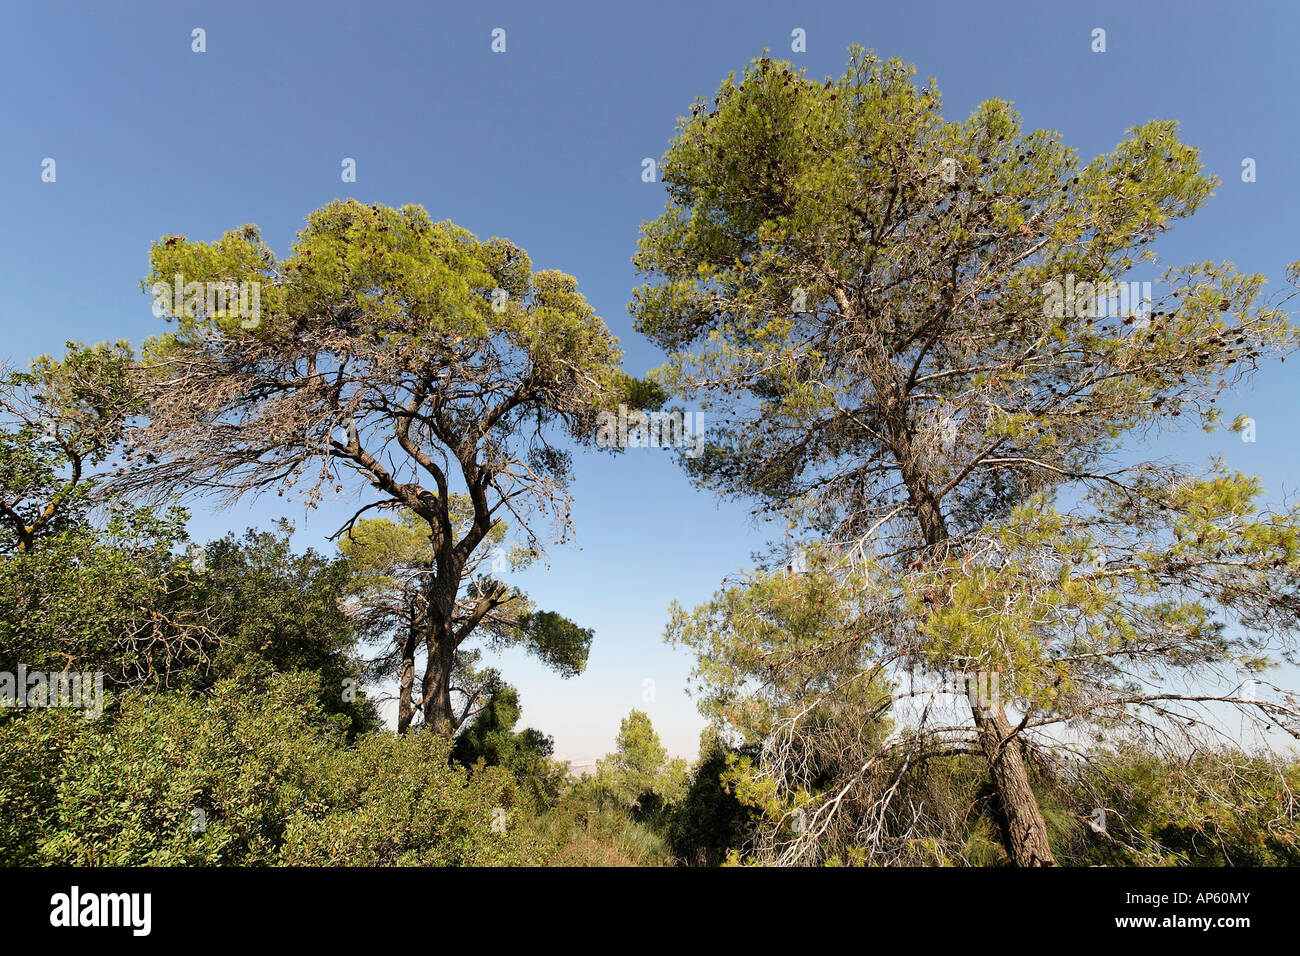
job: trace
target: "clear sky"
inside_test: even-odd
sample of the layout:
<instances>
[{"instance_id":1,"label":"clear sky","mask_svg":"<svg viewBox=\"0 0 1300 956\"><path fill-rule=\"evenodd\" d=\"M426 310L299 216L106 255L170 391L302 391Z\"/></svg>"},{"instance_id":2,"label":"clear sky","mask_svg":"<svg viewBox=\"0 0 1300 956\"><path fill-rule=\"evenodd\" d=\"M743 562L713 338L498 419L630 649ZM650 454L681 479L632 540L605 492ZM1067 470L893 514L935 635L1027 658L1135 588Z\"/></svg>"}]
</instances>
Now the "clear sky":
<instances>
[{"instance_id":1,"label":"clear sky","mask_svg":"<svg viewBox=\"0 0 1300 956\"><path fill-rule=\"evenodd\" d=\"M1293 3L1179 3L763 2L552 3L238 2L23 3L0 1L0 359L21 364L70 340L141 339L161 328L139 286L151 241L171 232L205 240L252 221L281 255L310 210L340 196L395 205L414 202L479 234L506 236L529 251L536 267L568 271L624 345L627 370L640 375L663 359L632 330L625 306L637 281L630 265L640 223L663 209L663 186L641 181L642 158L662 156L679 114L766 47L821 76L841 71L852 42L917 63L920 78L937 77L947 116L958 119L990 96L1012 99L1029 127L1057 128L1085 159L1114 146L1128 127L1154 117L1173 118L1223 183L1202 214L1176 228L1157 249L1166 263L1225 258L1280 283L1285 263L1296 258L1300 152L1297 126L1299 7ZM692 756L703 721L682 689L691 661L661 642L668 602L697 603L750 560L768 534L750 523L745 509L692 489L665 452L639 448L621 456L580 456L575 487L578 545L553 552L550 567L519 576L537 600L597 631L588 670L565 682L520 654L501 659L504 675L521 690L525 722L555 736L557 755L583 761L611 750L620 717L634 707L648 711L670 752ZM1223 401L1225 418L1248 413L1258 424L1253 445L1230 434L1169 436L1158 453L1201 459L1219 452L1233 465L1262 475L1274 501L1292 490L1300 436L1293 363L1266 367L1250 391ZM268 521L279 513L271 504L212 515L198 506L190 531L200 540ZM297 546L321 546L344 511L284 513L298 525ZM356 159L356 183L340 181L342 159ZM807 52L791 53L793 29L806 30ZM193 29L206 30L206 53L191 51ZM506 52L491 52L493 29L506 30ZM1254 158L1258 181L1242 182L1241 163ZM1106 30L1106 52L1092 53L1094 28ZM42 160L55 159L56 181L42 182Z\"/></svg>"}]
</instances>

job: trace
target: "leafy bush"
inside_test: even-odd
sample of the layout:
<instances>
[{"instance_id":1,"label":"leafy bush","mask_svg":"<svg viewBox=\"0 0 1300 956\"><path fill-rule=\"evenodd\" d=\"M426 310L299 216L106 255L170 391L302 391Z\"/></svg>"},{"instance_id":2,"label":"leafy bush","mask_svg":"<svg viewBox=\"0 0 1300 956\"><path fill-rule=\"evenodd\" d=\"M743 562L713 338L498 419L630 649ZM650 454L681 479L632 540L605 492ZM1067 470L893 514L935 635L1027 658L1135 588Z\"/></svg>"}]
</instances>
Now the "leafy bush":
<instances>
[{"instance_id":1,"label":"leafy bush","mask_svg":"<svg viewBox=\"0 0 1300 956\"><path fill-rule=\"evenodd\" d=\"M471 774L448 763L449 741L428 733L400 739L384 734L367 736L351 747L346 740L348 717L323 711L317 677L296 674L269 679L255 694L227 679L206 692L127 693L114 700L98 721L69 710L9 712L0 718L0 755L9 771L0 783L0 860L9 864L50 865L498 864L544 862L551 849L510 818L519 798L512 778L502 770Z\"/></svg>"},{"instance_id":2,"label":"leafy bush","mask_svg":"<svg viewBox=\"0 0 1300 956\"><path fill-rule=\"evenodd\" d=\"M1071 851L1081 863L1128 866L1300 866L1300 834L1295 817L1294 796L1300 785L1300 761L1282 765L1271 759L1234 750L1195 753L1183 760L1163 759L1142 748L1130 747L1095 756L1078 785L1079 815L1096 815L1096 807L1106 810L1104 833L1099 826L1081 830L1083 837Z\"/></svg>"},{"instance_id":3,"label":"leafy bush","mask_svg":"<svg viewBox=\"0 0 1300 956\"><path fill-rule=\"evenodd\" d=\"M510 773L536 809L541 810L554 806L559 797L567 770L567 763L553 760L554 744L552 738L533 728L515 732L521 713L518 692L512 685L501 684L484 708L456 738L450 754L453 760L471 769L481 762L482 766L503 768Z\"/></svg>"},{"instance_id":4,"label":"leafy bush","mask_svg":"<svg viewBox=\"0 0 1300 956\"><path fill-rule=\"evenodd\" d=\"M717 866L722 864L730 851L739 847L758 813L755 809L741 804L723 779L728 769L726 750L718 745L701 756L691 775L689 787L681 801L673 805L668 814L668 839L676 856L685 865Z\"/></svg>"}]
</instances>

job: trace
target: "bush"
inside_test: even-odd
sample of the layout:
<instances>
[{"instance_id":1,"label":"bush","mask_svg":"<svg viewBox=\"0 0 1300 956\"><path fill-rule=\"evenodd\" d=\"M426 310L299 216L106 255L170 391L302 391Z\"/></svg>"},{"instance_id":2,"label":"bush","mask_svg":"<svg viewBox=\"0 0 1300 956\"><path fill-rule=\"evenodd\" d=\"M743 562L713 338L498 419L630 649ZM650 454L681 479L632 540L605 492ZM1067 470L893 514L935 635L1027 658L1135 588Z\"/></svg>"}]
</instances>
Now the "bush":
<instances>
[{"instance_id":1,"label":"bush","mask_svg":"<svg viewBox=\"0 0 1300 956\"><path fill-rule=\"evenodd\" d=\"M688 791L680 802L672 806L668 816L668 838L677 857L685 865L716 866L723 864L731 850L739 848L758 814L754 808L742 805L730 791L723 779L728 770L727 752L719 746L702 755L692 774Z\"/></svg>"},{"instance_id":2,"label":"bush","mask_svg":"<svg viewBox=\"0 0 1300 956\"><path fill-rule=\"evenodd\" d=\"M1080 863L1119 866L1300 866L1300 831L1294 814L1292 794L1300 787L1300 762L1281 763L1268 757L1230 749L1198 752L1177 760L1135 746L1096 755L1080 777L1078 815L1095 814L1095 808L1105 808L1105 833L1093 828L1080 830L1084 837L1068 850Z\"/></svg>"},{"instance_id":3,"label":"bush","mask_svg":"<svg viewBox=\"0 0 1300 956\"><path fill-rule=\"evenodd\" d=\"M558 846L553 864L565 866L671 866L675 861L666 840L650 826L635 820L626 808L608 805L597 808L580 790L574 790L561 799L558 806L537 819L535 825L540 835L539 839Z\"/></svg>"},{"instance_id":4,"label":"bush","mask_svg":"<svg viewBox=\"0 0 1300 956\"><path fill-rule=\"evenodd\" d=\"M518 796L511 776L500 770L472 775L448 764L449 741L427 733L400 739L381 733L347 745L348 716L324 713L317 677L296 674L268 679L255 694L227 679L206 692L127 693L113 701L97 721L70 710L11 711L0 717L0 755L9 771L0 786L0 860L8 864L59 865L491 864L545 862L550 848L510 817Z\"/></svg>"}]
</instances>

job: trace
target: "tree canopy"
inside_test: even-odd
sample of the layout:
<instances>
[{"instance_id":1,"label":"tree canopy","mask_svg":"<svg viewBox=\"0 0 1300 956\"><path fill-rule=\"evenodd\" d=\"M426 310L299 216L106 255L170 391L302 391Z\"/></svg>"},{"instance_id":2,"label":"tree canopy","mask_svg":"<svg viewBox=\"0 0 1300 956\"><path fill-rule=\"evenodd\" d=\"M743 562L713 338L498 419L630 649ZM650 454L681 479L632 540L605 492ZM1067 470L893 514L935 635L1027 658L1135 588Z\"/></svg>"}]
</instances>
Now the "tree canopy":
<instances>
[{"instance_id":1,"label":"tree canopy","mask_svg":"<svg viewBox=\"0 0 1300 956\"><path fill-rule=\"evenodd\" d=\"M990 99L963 121L944 120L936 84L917 85L911 68L858 49L843 74L819 84L791 65L761 57L683 119L662 165L668 209L645 226L635 264L648 277L631 304L638 328L671 353L660 379L677 394L700 402L718 423L703 454L683 464L704 485L784 517L804 540L822 542L854 586L851 626L807 635L812 644L764 655L753 628L710 607L674 632L702 650L701 672L712 678L727 662L741 670L723 679L769 689L822 655L827 675L856 654L849 680L874 668L932 667L997 690L992 700L970 698L972 742L984 753L999 800L1003 842L1017 864L1049 864L1054 860L1025 761L1061 757L1057 727L1088 734L1111 727L1152 734L1213 726L1211 702L1236 705L1274 730L1300 732L1297 709L1279 696L1248 699L1241 682L1294 650L1300 512L1263 507L1259 482L1217 463L1206 471L1162 461L1131 461L1141 440L1182 417L1216 427L1220 393L1247 380L1260 360L1290 353L1297 339L1282 297L1264 299L1265 278L1218 263L1161 267L1151 243L1203 205L1217 184L1168 120L1136 125L1114 149L1083 164L1055 132L1024 129L1008 102ZM784 740L818 710L820 684L764 732ZM1137 276L1156 288L1149 305L1107 291ZM930 747L966 747L965 735L932 727ZM1174 679L1212 685L1205 693L1180 690Z\"/></svg>"},{"instance_id":2,"label":"tree canopy","mask_svg":"<svg viewBox=\"0 0 1300 956\"><path fill-rule=\"evenodd\" d=\"M146 343L136 378L147 405L147 420L129 434L136 454L147 454L155 463L118 483L122 490L156 499L180 490L214 493L232 500L269 491L302 495L310 506L350 488L369 497L339 532L350 530L363 512L378 508L409 516L427 543L420 586L424 603L406 660L421 646L427 663L416 694L425 725L448 731L455 727L451 678L458 647L486 621L499 621L518 597L502 580L472 576L500 523L509 520L524 549L536 553L568 537L570 455L557 437L589 442L596 413L634 387L620 368L616 341L576 289L576 279L556 271L534 271L525 252L506 240L479 241L463 228L433 221L420 206L391 208L339 200L311 214L289 257L279 261L250 225L208 243L169 236L152 248L149 288L165 287L175 277L206 284L260 282L260 315L219 314L196 299L175 304L177 329ZM556 615L532 615L517 622L536 647L567 647L561 665L571 667L590 637Z\"/></svg>"}]
</instances>

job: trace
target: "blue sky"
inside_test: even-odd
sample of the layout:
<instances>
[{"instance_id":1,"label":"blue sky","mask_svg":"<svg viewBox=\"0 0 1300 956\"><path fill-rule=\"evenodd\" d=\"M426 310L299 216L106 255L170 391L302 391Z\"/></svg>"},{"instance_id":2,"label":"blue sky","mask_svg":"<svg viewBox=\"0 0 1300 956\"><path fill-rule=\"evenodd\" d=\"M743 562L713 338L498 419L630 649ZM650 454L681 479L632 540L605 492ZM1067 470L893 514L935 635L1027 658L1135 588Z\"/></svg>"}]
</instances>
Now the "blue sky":
<instances>
[{"instance_id":1,"label":"blue sky","mask_svg":"<svg viewBox=\"0 0 1300 956\"><path fill-rule=\"evenodd\" d=\"M1202 214L1179 226L1157 249L1166 263L1225 258L1280 283L1285 262L1300 257L1295 240L1300 186L1300 136L1295 121L1300 74L1294 51L1300 12L1290 3L945 3L483 3L461 8L423 3L6 3L0 11L0 205L0 360L22 363L69 340L141 339L160 328L139 288L151 240L172 232L207 240L248 221L283 255L307 212L339 196L397 205L414 201L482 236L503 235L527 249L537 267L567 270L624 345L627 370L641 375L663 358L633 332L625 307L636 279L630 264L639 225L663 209L663 187L641 180L641 160L662 155L679 114L766 47L820 76L841 71L851 42L917 63L920 78L936 76L950 119L995 96L1014 100L1027 126L1059 129L1085 159L1112 147L1128 127L1154 117L1173 118L1223 183ZM691 661L661 642L667 604L702 601L766 539L744 509L692 489L664 451L580 457L575 485L577 546L555 550L549 568L520 575L537 600L597 630L587 673L564 682L520 654L502 657L503 672L521 690L526 722L555 736L558 755L583 761L610 750L621 717L634 707L648 711L670 752L693 756L702 720L682 689ZM1300 438L1293 364L1265 368L1250 391L1224 402L1225 417L1249 413L1258 423L1254 445L1229 434L1170 436L1156 451L1188 459L1223 453L1231 464L1263 475L1272 500L1295 488L1291 467ZM199 540L268 521L279 512L269 505L215 514L197 508L191 531ZM321 546L342 509L329 515L283 512L298 524L297 544ZM506 29L506 53L490 52L491 30ZM356 159L357 182L339 180L344 157ZM794 28L806 30L807 52L789 52ZM205 29L207 52L191 52L191 30ZM1091 52L1092 30L1106 29L1107 52ZM1257 182L1240 181L1245 156L1257 163ZM41 162L56 160L57 181L41 182Z\"/></svg>"}]
</instances>

